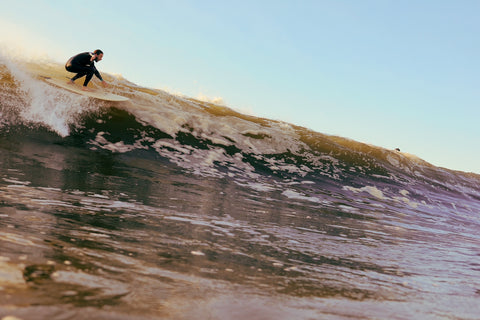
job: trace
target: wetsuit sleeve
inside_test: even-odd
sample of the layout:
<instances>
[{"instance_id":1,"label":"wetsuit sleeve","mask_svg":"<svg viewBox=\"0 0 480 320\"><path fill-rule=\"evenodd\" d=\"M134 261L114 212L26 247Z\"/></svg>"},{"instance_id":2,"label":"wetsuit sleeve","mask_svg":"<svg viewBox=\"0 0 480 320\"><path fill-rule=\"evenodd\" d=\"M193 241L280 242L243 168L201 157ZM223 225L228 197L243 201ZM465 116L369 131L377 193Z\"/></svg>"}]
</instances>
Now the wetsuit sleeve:
<instances>
[{"instance_id":1,"label":"wetsuit sleeve","mask_svg":"<svg viewBox=\"0 0 480 320\"><path fill-rule=\"evenodd\" d=\"M94 72L94 73L98 79L101 79L99 80L104 81L99 72L96 68L97 67L93 66Z\"/></svg>"}]
</instances>

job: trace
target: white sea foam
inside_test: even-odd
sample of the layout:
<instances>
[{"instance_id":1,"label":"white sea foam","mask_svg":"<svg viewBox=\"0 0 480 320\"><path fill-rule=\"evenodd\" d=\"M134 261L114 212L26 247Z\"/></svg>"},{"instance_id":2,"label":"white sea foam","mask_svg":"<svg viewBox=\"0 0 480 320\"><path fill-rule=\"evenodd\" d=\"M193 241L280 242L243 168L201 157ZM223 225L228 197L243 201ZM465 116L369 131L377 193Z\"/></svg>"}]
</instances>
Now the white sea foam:
<instances>
[{"instance_id":1,"label":"white sea foam","mask_svg":"<svg viewBox=\"0 0 480 320\"><path fill-rule=\"evenodd\" d=\"M409 192L406 190L400 190L399 192L402 196L393 195L390 197L385 195L383 191L374 186L366 186L361 188L357 188L350 186L344 186L343 189L356 193L366 192L378 199L383 200L390 200L395 202L400 203L406 204L413 208L417 208L421 203L412 200L408 198Z\"/></svg>"},{"instance_id":2,"label":"white sea foam","mask_svg":"<svg viewBox=\"0 0 480 320\"><path fill-rule=\"evenodd\" d=\"M6 66L8 70L14 79L19 85L17 90L24 103L22 106L16 105L19 109L19 113L24 122L31 124L39 124L44 125L63 137L69 135L70 131L69 127L77 121L79 115L93 107L89 105L87 98L82 96L69 93L64 90L57 89L35 78L22 67L20 62L0 54L0 63Z\"/></svg>"},{"instance_id":3,"label":"white sea foam","mask_svg":"<svg viewBox=\"0 0 480 320\"><path fill-rule=\"evenodd\" d=\"M382 191L378 189L374 186L367 186L360 188L356 188L349 186L344 186L343 189L351 191L355 193L366 192L370 194L376 198L384 200L388 199L389 198L385 197Z\"/></svg>"},{"instance_id":4,"label":"white sea foam","mask_svg":"<svg viewBox=\"0 0 480 320\"><path fill-rule=\"evenodd\" d=\"M290 199L295 199L307 201L316 203L320 203L321 201L319 198L315 197L311 197L290 189L288 189L284 191L283 190L282 195L283 195Z\"/></svg>"},{"instance_id":5,"label":"white sea foam","mask_svg":"<svg viewBox=\"0 0 480 320\"><path fill-rule=\"evenodd\" d=\"M225 106L226 104L223 98L221 97L210 97L202 93L200 93L197 97L198 100L211 103L222 106Z\"/></svg>"}]
</instances>

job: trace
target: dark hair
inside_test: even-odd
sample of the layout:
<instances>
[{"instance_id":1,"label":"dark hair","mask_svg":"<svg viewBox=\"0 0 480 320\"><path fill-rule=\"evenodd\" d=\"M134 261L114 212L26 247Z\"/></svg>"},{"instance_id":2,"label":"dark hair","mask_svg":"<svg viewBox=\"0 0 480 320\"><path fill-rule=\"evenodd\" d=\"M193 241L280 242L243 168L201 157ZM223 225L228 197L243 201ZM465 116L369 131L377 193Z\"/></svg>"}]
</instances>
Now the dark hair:
<instances>
[{"instance_id":1,"label":"dark hair","mask_svg":"<svg viewBox=\"0 0 480 320\"><path fill-rule=\"evenodd\" d=\"M98 49L93 52L93 53L97 55L103 54L103 51L99 49Z\"/></svg>"}]
</instances>

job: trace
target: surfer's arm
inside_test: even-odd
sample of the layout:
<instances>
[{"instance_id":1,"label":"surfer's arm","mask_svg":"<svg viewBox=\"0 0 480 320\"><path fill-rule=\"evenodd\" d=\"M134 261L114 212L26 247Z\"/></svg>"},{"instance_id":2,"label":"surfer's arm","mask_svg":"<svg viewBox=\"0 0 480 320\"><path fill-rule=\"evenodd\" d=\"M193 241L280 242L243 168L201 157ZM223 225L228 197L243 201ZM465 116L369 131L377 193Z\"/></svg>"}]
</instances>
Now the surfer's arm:
<instances>
[{"instance_id":1,"label":"surfer's arm","mask_svg":"<svg viewBox=\"0 0 480 320\"><path fill-rule=\"evenodd\" d=\"M108 87L108 85L103 79L101 75L98 70L97 70L95 66L93 66L94 69L94 73L96 76L101 82L103 87Z\"/></svg>"},{"instance_id":2,"label":"surfer's arm","mask_svg":"<svg viewBox=\"0 0 480 320\"><path fill-rule=\"evenodd\" d=\"M102 82L104 81L98 70L97 70L95 66L93 66L94 72L94 73L98 79L102 81Z\"/></svg>"}]
</instances>

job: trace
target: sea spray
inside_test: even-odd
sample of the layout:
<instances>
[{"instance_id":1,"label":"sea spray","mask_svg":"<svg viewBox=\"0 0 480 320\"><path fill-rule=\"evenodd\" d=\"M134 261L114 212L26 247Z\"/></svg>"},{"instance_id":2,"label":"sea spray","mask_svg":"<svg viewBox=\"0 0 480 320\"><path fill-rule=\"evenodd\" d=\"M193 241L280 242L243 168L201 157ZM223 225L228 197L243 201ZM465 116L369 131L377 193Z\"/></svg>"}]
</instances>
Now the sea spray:
<instances>
[{"instance_id":1,"label":"sea spray","mask_svg":"<svg viewBox=\"0 0 480 320\"><path fill-rule=\"evenodd\" d=\"M21 61L10 58L4 55L0 55L0 64L6 67L8 73L13 81L10 85L14 87L14 101L6 101L10 97L3 95L3 105L13 105L9 112L16 112L23 124L30 126L44 126L55 132L62 137L68 136L70 132L70 128L77 123L81 115L87 112L91 112L97 109L86 97L82 97L51 86L42 81L41 77L44 76L48 77L48 73L40 76L33 75L25 70Z\"/></svg>"}]
</instances>

